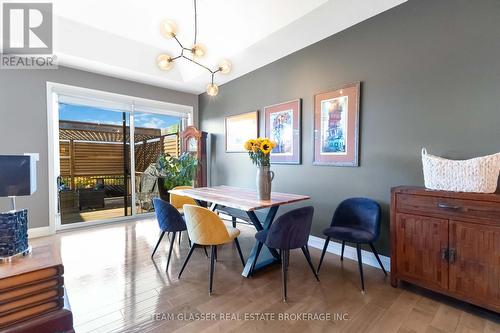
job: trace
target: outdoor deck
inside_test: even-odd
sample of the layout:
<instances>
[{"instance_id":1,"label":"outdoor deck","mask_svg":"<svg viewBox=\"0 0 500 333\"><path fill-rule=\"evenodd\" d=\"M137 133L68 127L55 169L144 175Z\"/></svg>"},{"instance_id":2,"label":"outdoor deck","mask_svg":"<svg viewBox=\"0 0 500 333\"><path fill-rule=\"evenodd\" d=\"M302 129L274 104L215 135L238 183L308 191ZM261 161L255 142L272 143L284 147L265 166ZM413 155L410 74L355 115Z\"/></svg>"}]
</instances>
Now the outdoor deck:
<instances>
[{"instance_id":1,"label":"outdoor deck","mask_svg":"<svg viewBox=\"0 0 500 333\"><path fill-rule=\"evenodd\" d=\"M106 220L125 216L124 215L124 208L109 208L111 209L96 210L92 211L76 212L68 212L63 214L62 218L63 224L69 224L73 223L91 221Z\"/></svg>"},{"instance_id":2,"label":"outdoor deck","mask_svg":"<svg viewBox=\"0 0 500 333\"><path fill-rule=\"evenodd\" d=\"M87 209L80 211L77 209L63 209L61 219L63 225L74 223L81 222L95 221L106 220L115 218L124 217L124 205L123 198L118 197L116 198L105 198L105 208ZM146 210L142 211L140 206L136 204L136 210L137 214L146 213ZM129 207L127 211L127 216L131 216L131 208Z\"/></svg>"},{"instance_id":3,"label":"outdoor deck","mask_svg":"<svg viewBox=\"0 0 500 333\"><path fill-rule=\"evenodd\" d=\"M134 137L135 173L135 188L132 187L130 172L130 143L129 130L127 126L96 124L87 122L69 121L59 121L60 170L62 187L60 191L61 222L63 225L81 222L112 219L125 216L123 194L129 193L129 206L131 202L130 192L148 193L154 189L144 188L141 179L141 175L158 157L162 153L167 153L173 156L178 156L180 152L180 139L178 133L178 126L173 129L157 129L136 127ZM78 193L84 189L86 193L86 199L82 201ZM98 192L104 190L104 200ZM141 209L138 204L136 213L141 213ZM131 207L126 214L131 216ZM87 209L87 204L94 209Z\"/></svg>"}]
</instances>

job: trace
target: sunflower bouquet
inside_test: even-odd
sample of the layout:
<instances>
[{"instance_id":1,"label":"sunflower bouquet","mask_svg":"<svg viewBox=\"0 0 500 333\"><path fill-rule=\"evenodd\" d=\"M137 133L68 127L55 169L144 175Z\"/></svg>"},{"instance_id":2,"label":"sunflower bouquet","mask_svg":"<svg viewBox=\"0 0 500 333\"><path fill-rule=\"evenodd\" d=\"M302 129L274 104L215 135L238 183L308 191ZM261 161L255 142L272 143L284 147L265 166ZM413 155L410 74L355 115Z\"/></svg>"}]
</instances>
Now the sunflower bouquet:
<instances>
[{"instance_id":1,"label":"sunflower bouquet","mask_svg":"<svg viewBox=\"0 0 500 333\"><path fill-rule=\"evenodd\" d=\"M258 138L256 139L250 139L245 142L244 147L248 152L249 156L253 163L259 167L264 166L270 166L270 154L272 150L276 145L276 143L268 138Z\"/></svg>"}]
</instances>

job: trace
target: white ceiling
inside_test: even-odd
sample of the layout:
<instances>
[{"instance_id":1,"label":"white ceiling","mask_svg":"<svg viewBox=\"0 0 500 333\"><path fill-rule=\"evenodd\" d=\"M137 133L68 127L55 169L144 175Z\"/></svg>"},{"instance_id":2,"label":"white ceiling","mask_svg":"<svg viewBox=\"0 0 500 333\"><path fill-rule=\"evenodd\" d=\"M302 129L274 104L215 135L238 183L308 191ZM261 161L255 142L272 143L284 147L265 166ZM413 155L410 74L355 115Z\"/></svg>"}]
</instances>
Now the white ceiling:
<instances>
[{"instance_id":1,"label":"white ceiling","mask_svg":"<svg viewBox=\"0 0 500 333\"><path fill-rule=\"evenodd\" d=\"M192 45L194 37L194 21L193 0L54 0L55 22L55 52L58 56L60 64L141 82L193 93L202 93L210 79L209 73L181 58L170 71L161 71L156 65L156 57L163 52L174 56L181 52L174 39L164 39L159 32L160 22L167 17L177 23L179 40L187 47ZM198 0L198 40L207 47L207 55L199 61L214 70L221 59L229 59L234 66L230 75L216 75L216 84L221 84L247 73L380 13L407 0L292 0Z\"/></svg>"}]
</instances>

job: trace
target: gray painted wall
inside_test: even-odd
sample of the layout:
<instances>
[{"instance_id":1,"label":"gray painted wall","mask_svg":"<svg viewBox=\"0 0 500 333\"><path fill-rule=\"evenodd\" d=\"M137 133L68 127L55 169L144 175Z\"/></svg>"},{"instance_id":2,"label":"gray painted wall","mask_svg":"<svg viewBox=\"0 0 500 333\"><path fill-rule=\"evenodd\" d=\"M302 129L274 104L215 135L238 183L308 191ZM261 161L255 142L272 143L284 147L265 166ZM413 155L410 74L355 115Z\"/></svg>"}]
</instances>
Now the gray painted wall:
<instances>
[{"instance_id":1,"label":"gray painted wall","mask_svg":"<svg viewBox=\"0 0 500 333\"><path fill-rule=\"evenodd\" d=\"M397 185L423 185L420 156L421 147L427 147L430 152L452 158L468 158L500 151L500 0L469 1L465 0L411 0L406 3L268 65L222 86L217 97L211 98L204 94L199 97L199 112L201 129L214 134L212 149L212 184L226 184L249 187L255 187L255 168L245 154L224 153L224 116L260 109L264 106L299 98L303 98L302 129L302 166L276 165L272 167L276 174L272 190L310 195L313 200L302 204L312 204L316 208L312 232L316 236L329 225L333 212L340 201L351 196L365 196L373 198L382 204L384 211L381 236L378 246L384 254L389 254L389 216L390 188ZM360 139L360 168L312 166L313 95L355 81L362 81ZM263 117L261 112L261 135L265 135Z\"/></svg>"},{"instance_id":2,"label":"gray painted wall","mask_svg":"<svg viewBox=\"0 0 500 333\"><path fill-rule=\"evenodd\" d=\"M198 99L196 95L174 91L82 71L68 68L61 67L56 70L0 70L0 154L9 154L29 152L40 153L40 159L37 172L38 182L38 190L32 197L22 197L17 200L18 207L29 208L29 228L49 226L48 180L48 143L47 120L46 85L47 81L72 85L127 95L168 102L194 106L196 121ZM0 212L10 208L8 199L0 198Z\"/></svg>"}]
</instances>

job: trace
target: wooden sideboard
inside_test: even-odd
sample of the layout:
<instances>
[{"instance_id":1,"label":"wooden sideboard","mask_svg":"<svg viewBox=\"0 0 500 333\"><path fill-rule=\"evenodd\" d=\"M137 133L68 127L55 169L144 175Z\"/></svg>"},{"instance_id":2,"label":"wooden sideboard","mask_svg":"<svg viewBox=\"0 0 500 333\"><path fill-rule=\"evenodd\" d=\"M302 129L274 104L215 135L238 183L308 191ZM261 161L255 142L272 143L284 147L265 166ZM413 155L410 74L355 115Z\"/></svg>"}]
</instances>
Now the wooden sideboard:
<instances>
[{"instance_id":1,"label":"wooden sideboard","mask_svg":"<svg viewBox=\"0 0 500 333\"><path fill-rule=\"evenodd\" d=\"M392 189L391 213L391 285L397 287L398 281L402 280L500 313L500 194L461 193L427 190L423 188L401 186Z\"/></svg>"}]
</instances>

